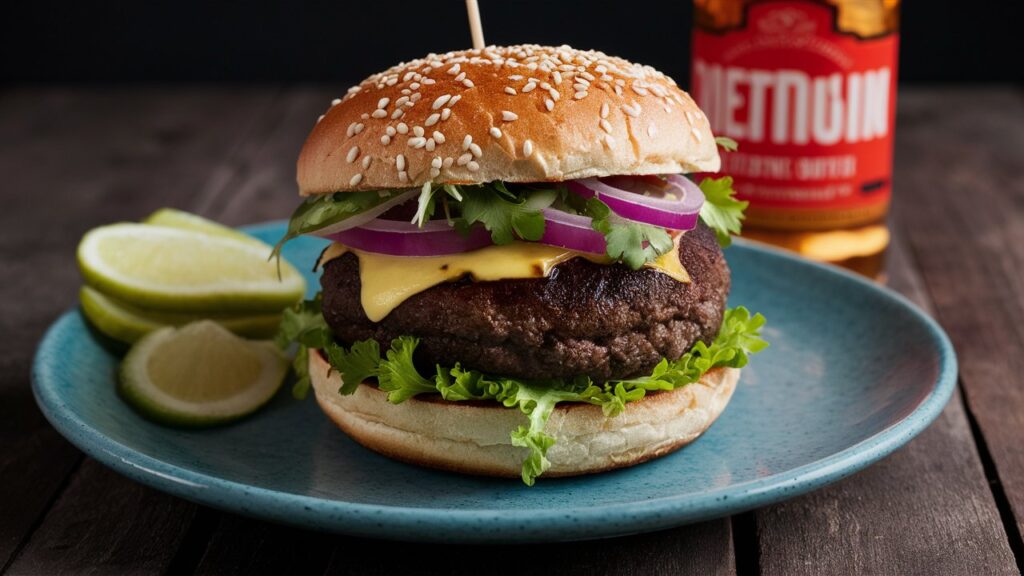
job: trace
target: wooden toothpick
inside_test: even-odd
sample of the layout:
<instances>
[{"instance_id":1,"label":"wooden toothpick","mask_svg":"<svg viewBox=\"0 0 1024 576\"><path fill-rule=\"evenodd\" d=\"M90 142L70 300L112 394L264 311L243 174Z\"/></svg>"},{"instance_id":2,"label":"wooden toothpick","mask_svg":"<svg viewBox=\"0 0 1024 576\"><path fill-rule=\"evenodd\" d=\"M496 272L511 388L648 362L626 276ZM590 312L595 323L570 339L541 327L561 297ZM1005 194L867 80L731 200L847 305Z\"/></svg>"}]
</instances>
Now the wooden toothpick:
<instances>
[{"instance_id":1,"label":"wooden toothpick","mask_svg":"<svg viewBox=\"0 0 1024 576\"><path fill-rule=\"evenodd\" d=\"M479 9L477 0L466 0L466 4L474 50L475 49L483 49L485 46Z\"/></svg>"}]
</instances>

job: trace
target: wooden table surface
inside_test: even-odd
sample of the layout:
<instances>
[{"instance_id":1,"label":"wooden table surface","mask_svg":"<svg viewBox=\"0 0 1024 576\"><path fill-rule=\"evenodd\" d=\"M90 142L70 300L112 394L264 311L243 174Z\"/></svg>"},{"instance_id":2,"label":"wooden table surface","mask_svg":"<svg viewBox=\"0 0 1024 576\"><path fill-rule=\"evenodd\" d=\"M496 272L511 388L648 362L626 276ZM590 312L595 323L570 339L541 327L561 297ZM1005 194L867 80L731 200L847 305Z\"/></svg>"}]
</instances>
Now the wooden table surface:
<instances>
[{"instance_id":1,"label":"wooden table surface","mask_svg":"<svg viewBox=\"0 0 1024 576\"><path fill-rule=\"evenodd\" d=\"M230 515L157 492L119 476L73 448L41 416L30 391L29 368L35 348L47 326L75 301L79 280L73 249L86 229L112 221L137 219L162 206L175 206L233 225L286 217L296 203L293 163L315 118L341 90L337 87L9 87L0 91L0 338L0 572L7 574L216 574L565 573L798 575L803 574L1019 574L1024 563L1024 213L1024 90L1012 87L901 90L896 138L894 243L889 263L890 285L932 313L949 332L960 358L960 389L938 420L908 446L863 472L820 491L749 513L657 533L611 540L525 547L472 547L405 544L313 533Z\"/></svg>"}]
</instances>

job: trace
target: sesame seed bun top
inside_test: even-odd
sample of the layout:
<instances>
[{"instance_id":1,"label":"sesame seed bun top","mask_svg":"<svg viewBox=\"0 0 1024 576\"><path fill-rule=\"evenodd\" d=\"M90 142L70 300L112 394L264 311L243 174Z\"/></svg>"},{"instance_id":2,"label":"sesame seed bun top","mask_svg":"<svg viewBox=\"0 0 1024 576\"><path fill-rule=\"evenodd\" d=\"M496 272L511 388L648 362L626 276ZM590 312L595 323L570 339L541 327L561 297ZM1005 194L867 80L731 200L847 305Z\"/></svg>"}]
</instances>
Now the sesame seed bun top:
<instances>
[{"instance_id":1,"label":"sesame seed bun top","mask_svg":"<svg viewBox=\"0 0 1024 576\"><path fill-rule=\"evenodd\" d=\"M523 45L452 52L403 63L368 78L335 101L317 123L304 146L298 161L298 181L301 195L420 186L426 182L455 183L558 181L595 176L717 171L720 161L709 123L694 101L670 78L652 68L594 51L532 45Z\"/></svg>"}]
</instances>

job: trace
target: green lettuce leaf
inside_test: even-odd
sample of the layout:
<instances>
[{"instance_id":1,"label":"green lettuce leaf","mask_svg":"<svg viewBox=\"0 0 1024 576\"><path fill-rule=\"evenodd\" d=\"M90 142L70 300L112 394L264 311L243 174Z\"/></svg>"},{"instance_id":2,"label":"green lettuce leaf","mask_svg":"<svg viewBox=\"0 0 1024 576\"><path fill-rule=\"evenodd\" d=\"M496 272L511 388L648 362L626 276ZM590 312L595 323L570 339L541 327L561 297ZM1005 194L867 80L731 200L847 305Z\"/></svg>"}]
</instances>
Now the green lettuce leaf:
<instances>
[{"instance_id":1,"label":"green lettuce leaf","mask_svg":"<svg viewBox=\"0 0 1024 576\"><path fill-rule=\"evenodd\" d=\"M709 346L700 341L676 361L663 359L649 375L630 379L596 383L584 376L568 380L555 379L530 381L488 375L475 370L465 370L458 363L450 368L436 365L434 374L425 377L416 367L414 357L419 342L417 338L405 336L395 339L383 358L374 340L359 341L348 349L335 343L320 314L320 303L318 299L305 302L286 313L278 340L283 346L293 342L300 344L295 363L296 371L308 391L309 380L305 365L309 348L323 348L332 367L340 373L345 383L339 391L342 395L354 392L359 382L375 377L391 403L399 404L419 394L437 393L446 401L490 400L520 411L527 417L527 423L509 432L512 444L528 450L522 467L522 481L530 486L551 465L546 454L556 440L544 431L548 420L558 402L582 402L600 406L606 415L613 417L621 413L628 403L642 399L649 392L672 390L698 381L710 369L720 367L743 368L751 356L768 346L760 334L766 319L741 307L725 311L720 332Z\"/></svg>"},{"instance_id":2,"label":"green lettuce leaf","mask_svg":"<svg viewBox=\"0 0 1024 576\"><path fill-rule=\"evenodd\" d=\"M314 299L298 303L291 308L285 310L275 338L275 343L284 351L294 343L299 345L293 361L293 369L296 377L291 391L293 396L298 399L306 398L311 384L308 372L308 352L309 348L320 349L336 345L330 330L322 315L320 293Z\"/></svg>"}]
</instances>

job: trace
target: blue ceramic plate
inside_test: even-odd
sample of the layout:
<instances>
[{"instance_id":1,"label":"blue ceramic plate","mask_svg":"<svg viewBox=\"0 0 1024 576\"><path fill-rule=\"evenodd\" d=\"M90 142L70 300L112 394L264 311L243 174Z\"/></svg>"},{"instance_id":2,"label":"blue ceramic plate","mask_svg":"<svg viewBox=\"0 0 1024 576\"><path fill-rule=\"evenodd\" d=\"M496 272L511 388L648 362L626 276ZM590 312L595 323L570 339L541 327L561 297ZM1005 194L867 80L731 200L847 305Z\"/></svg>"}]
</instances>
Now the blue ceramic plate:
<instances>
[{"instance_id":1,"label":"blue ceramic plate","mask_svg":"<svg viewBox=\"0 0 1024 576\"><path fill-rule=\"evenodd\" d=\"M85 452L130 478L184 498L234 512L317 529L377 537L419 541L506 542L553 541L615 536L661 529L759 507L821 487L860 470L906 443L937 417L954 389L957 363L947 337L934 322L901 297L847 273L742 243L727 250L734 277L731 301L767 315L769 349L753 358L724 414L701 439L672 455L629 469L575 478L542 478L530 489L518 481L469 477L404 465L373 453L352 442L322 415L313 400L295 401L284 391L269 407L236 425L199 432L165 428L142 419L117 397L114 384L118 358L103 347L74 309L51 326L38 351L32 373L37 403L57 430ZM289 244L284 255L301 268L309 271L324 242L304 237ZM273 242L284 232L282 223L248 228L253 235Z\"/></svg>"}]
</instances>

